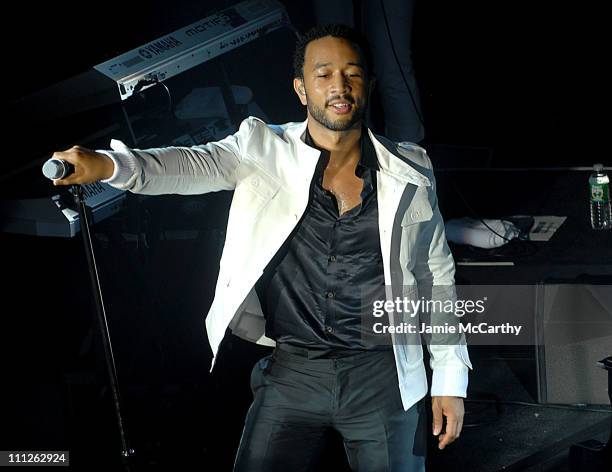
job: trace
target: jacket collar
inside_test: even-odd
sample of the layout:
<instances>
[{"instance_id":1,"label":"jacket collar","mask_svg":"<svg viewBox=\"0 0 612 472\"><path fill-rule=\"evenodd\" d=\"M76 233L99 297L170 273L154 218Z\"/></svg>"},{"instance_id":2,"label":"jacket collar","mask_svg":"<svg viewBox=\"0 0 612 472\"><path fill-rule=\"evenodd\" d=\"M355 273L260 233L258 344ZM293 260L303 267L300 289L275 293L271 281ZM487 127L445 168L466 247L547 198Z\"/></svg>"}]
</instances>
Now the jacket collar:
<instances>
[{"instance_id":1,"label":"jacket collar","mask_svg":"<svg viewBox=\"0 0 612 472\"><path fill-rule=\"evenodd\" d=\"M372 144L376 153L379 168L381 173L385 173L405 183L410 183L420 186L431 186L429 178L416 170L406 157L400 155L396 152L391 151L389 143L384 143L369 129L367 129ZM307 119L305 121L291 124L286 128L285 133L297 146L299 150L307 154L311 154L314 158L318 158L320 152L312 147L305 143L305 137L307 126Z\"/></svg>"},{"instance_id":2,"label":"jacket collar","mask_svg":"<svg viewBox=\"0 0 612 472\"><path fill-rule=\"evenodd\" d=\"M357 163L356 175L361 176L361 172L366 168L375 171L380 170L376 153L368 133L366 129L364 128L360 143L360 158L358 164ZM304 142L308 145L320 151L325 157L325 162L329 161L330 152L317 146L309 132L308 127L306 127L304 134Z\"/></svg>"}]
</instances>

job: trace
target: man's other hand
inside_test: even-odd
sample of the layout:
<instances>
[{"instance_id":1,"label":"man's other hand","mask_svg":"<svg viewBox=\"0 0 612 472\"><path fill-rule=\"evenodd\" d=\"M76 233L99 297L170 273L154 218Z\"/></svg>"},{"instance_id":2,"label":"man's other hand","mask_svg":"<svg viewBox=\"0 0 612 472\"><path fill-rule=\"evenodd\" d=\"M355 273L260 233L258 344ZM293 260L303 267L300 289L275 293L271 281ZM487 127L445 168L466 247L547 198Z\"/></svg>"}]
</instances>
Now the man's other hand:
<instances>
[{"instance_id":1,"label":"man's other hand","mask_svg":"<svg viewBox=\"0 0 612 472\"><path fill-rule=\"evenodd\" d=\"M449 444L459 437L463 426L464 410L463 398L459 397L444 396L432 397L433 427L433 435L438 436L439 444L439 449L443 449ZM445 416L446 422L443 434L442 432Z\"/></svg>"}]
</instances>

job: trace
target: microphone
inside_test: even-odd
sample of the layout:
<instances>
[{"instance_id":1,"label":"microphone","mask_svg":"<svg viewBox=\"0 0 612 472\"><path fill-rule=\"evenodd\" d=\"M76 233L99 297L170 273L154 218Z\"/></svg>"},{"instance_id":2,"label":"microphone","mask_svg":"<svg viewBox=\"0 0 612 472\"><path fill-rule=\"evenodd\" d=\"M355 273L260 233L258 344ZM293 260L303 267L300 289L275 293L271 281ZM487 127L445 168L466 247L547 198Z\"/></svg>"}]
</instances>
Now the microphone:
<instances>
[{"instance_id":1,"label":"microphone","mask_svg":"<svg viewBox=\"0 0 612 472\"><path fill-rule=\"evenodd\" d=\"M42 168L42 172L44 176L51 180L58 179L62 179L68 176L74 172L74 165L66 161L58 159L52 158L45 162Z\"/></svg>"}]
</instances>

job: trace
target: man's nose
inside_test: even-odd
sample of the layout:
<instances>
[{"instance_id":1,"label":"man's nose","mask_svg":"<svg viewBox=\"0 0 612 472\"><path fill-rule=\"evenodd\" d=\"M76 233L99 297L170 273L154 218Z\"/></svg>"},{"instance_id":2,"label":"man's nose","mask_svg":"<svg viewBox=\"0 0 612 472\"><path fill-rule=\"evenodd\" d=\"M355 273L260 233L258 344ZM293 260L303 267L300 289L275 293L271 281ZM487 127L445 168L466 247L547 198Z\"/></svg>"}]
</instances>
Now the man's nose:
<instances>
[{"instance_id":1,"label":"man's nose","mask_svg":"<svg viewBox=\"0 0 612 472\"><path fill-rule=\"evenodd\" d=\"M332 88L331 92L334 94L342 94L350 91L350 86L349 82L347 78L344 74L338 73L333 75Z\"/></svg>"}]
</instances>

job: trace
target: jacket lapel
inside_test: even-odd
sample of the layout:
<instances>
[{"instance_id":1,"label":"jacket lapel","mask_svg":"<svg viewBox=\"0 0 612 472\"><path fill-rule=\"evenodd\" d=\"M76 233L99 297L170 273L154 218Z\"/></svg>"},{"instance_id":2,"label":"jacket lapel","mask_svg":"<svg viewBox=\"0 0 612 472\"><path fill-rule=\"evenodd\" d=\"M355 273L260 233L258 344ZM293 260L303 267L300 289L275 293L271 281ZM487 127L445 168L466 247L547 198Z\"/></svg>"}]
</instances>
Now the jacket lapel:
<instances>
[{"instance_id":1,"label":"jacket lapel","mask_svg":"<svg viewBox=\"0 0 612 472\"><path fill-rule=\"evenodd\" d=\"M379 218L379 232L383 261L385 285L401 284L401 267L399 267L399 247L401 243L401 222L404 214L411 204L417 192L418 187L431 185L430 179L416 169L417 165L409 162L407 158L399 153L396 145L385 138L377 136L368 129L369 135L375 150L380 170L377 173L377 191ZM297 221L307 206L308 189L320 154L319 151L305 144L302 138L307 126L307 121L288 126L283 132L288 140L292 142L296 149L295 157L300 177L301 194L306 196L306 200L300 202L301 213L295 217Z\"/></svg>"},{"instance_id":2,"label":"jacket lapel","mask_svg":"<svg viewBox=\"0 0 612 472\"><path fill-rule=\"evenodd\" d=\"M389 286L402 286L402 273L399 261L399 252L401 241L401 222L404 214L411 204L419 186L431 186L429 179L420 173L393 149L389 149L394 144L383 138L378 137L368 130L378 158L380 170L377 174L377 190L379 217L379 225L381 249L383 260L385 284Z\"/></svg>"}]
</instances>

